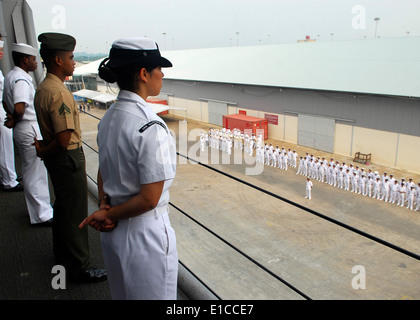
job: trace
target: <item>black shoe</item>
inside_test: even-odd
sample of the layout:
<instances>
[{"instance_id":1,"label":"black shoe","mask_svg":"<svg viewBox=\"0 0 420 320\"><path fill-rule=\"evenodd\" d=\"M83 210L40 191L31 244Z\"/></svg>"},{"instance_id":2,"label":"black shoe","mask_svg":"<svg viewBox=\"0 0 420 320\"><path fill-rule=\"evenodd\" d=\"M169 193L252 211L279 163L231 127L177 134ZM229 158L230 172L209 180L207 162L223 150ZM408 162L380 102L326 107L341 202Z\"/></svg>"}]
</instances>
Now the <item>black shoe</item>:
<instances>
[{"instance_id":1,"label":"black shoe","mask_svg":"<svg viewBox=\"0 0 420 320\"><path fill-rule=\"evenodd\" d=\"M17 192L24 191L24 189L23 185L19 184L17 185L13 188L8 189L4 189L4 191L9 192Z\"/></svg>"},{"instance_id":2,"label":"black shoe","mask_svg":"<svg viewBox=\"0 0 420 320\"><path fill-rule=\"evenodd\" d=\"M107 274L105 269L102 269L91 268L81 271L79 275L79 276L73 279L70 279L71 282L80 283L94 283L103 281L107 279Z\"/></svg>"}]
</instances>

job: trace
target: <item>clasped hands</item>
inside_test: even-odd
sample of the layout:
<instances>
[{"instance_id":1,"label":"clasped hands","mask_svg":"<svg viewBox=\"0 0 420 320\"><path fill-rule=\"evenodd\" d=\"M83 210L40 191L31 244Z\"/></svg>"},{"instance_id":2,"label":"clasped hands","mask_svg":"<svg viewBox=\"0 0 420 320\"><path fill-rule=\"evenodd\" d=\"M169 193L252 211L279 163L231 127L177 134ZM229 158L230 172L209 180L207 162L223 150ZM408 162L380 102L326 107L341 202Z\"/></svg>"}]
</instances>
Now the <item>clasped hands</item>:
<instances>
[{"instance_id":1,"label":"clasped hands","mask_svg":"<svg viewBox=\"0 0 420 320\"><path fill-rule=\"evenodd\" d=\"M6 113L6 117L4 121L4 126L10 129L13 129L14 128L16 124L15 119L14 119L12 114L10 113Z\"/></svg>"},{"instance_id":2,"label":"clasped hands","mask_svg":"<svg viewBox=\"0 0 420 320\"><path fill-rule=\"evenodd\" d=\"M96 230L102 232L109 232L113 230L117 225L117 222L112 220L108 216L109 211L112 207L108 204L104 204L99 207L99 210L96 211L85 219L80 223L79 228L81 229L87 225L89 225Z\"/></svg>"}]
</instances>

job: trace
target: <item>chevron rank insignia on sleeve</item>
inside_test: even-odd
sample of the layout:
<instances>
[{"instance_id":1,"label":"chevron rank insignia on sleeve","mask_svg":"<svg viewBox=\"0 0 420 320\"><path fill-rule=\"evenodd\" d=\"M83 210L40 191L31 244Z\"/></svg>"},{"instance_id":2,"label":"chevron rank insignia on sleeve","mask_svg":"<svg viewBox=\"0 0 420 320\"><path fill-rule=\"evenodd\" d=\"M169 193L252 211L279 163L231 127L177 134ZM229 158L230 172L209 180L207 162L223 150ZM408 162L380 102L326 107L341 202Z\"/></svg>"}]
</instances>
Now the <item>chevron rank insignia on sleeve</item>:
<instances>
[{"instance_id":1,"label":"chevron rank insignia on sleeve","mask_svg":"<svg viewBox=\"0 0 420 320\"><path fill-rule=\"evenodd\" d=\"M59 109L59 114L62 116L70 115L71 113L71 112L70 108L63 103L62 103L61 107Z\"/></svg>"}]
</instances>

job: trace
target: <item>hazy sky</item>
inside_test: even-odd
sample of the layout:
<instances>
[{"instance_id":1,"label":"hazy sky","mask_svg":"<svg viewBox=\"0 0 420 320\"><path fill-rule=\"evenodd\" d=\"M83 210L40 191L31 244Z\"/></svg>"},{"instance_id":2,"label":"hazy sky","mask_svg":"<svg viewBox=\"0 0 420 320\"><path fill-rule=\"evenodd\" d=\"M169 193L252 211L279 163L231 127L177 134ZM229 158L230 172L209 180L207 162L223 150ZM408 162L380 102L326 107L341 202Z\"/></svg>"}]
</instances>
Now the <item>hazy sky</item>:
<instances>
[{"instance_id":1,"label":"hazy sky","mask_svg":"<svg viewBox=\"0 0 420 320\"><path fill-rule=\"evenodd\" d=\"M373 38L376 30L378 37L405 37L409 31L409 36L420 36L420 0L414 0L190 0L98 0L94 1L82 0L63 1L51 0L27 0L33 12L37 34L48 31L61 32L73 35L77 40L76 51L85 51L93 53L108 52L110 44L117 38L132 36L146 36L155 40L160 46L161 50L174 50L211 47L261 45L284 43L293 43L307 35L320 41L363 39L364 37ZM381 19L377 22L373 21L377 17Z\"/></svg>"}]
</instances>

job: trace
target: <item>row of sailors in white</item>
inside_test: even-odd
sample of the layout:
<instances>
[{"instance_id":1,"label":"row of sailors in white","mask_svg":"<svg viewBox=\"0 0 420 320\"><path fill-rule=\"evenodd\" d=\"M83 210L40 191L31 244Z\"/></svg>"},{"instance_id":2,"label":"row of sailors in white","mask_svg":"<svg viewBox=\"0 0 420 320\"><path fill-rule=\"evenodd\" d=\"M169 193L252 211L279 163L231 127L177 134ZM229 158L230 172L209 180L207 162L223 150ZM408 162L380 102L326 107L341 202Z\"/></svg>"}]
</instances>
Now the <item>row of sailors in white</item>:
<instances>
[{"instance_id":1,"label":"row of sailors in white","mask_svg":"<svg viewBox=\"0 0 420 320\"><path fill-rule=\"evenodd\" d=\"M381 176L377 171L373 172L370 168L367 173L364 168L359 169L359 166L354 166L351 163L348 167L344 161L341 166L338 161L334 161L332 157L329 163L325 158L315 157L307 153L305 157L299 157L299 166L296 174L300 174L348 191L360 194L402 206L407 202L407 208L413 210L415 202L416 206L415 209L417 212L420 208L420 182L417 187L411 178L407 183L404 178L399 181L394 178L392 174L388 175L386 172Z\"/></svg>"},{"instance_id":2,"label":"row of sailors in white","mask_svg":"<svg viewBox=\"0 0 420 320\"><path fill-rule=\"evenodd\" d=\"M367 173L364 168L355 167L351 163L348 167L344 161L341 166L338 161L334 161L332 157L329 163L324 157L316 157L312 154L307 153L304 157L299 157L299 166L296 174L303 175L345 190L360 194L402 206L407 202L407 208L413 210L415 204L415 211L420 210L420 182L417 187L411 178L407 183L404 178L398 181L394 178L392 174L388 176L386 171L381 177L377 171L373 172L370 168ZM287 170L288 166L296 168L298 155L296 151L290 149L286 152L285 148L273 147L272 143L262 146L262 137L260 134L257 139L254 134L250 137L237 129L230 130L223 128L222 130L214 129L210 129L207 135L203 134L200 136L201 150L203 151L207 142L208 146L231 154L232 140L234 141L234 147L243 150L251 155L253 148L256 148L256 161L282 169Z\"/></svg>"},{"instance_id":3,"label":"row of sailors in white","mask_svg":"<svg viewBox=\"0 0 420 320\"><path fill-rule=\"evenodd\" d=\"M296 151L289 148L288 151L283 147L280 149L278 145L274 148L274 147L270 142L269 146L266 142L265 145L257 148L256 153L256 161L263 163L266 165L270 165L287 171L288 166L292 166L292 167L296 168L297 164L297 159L298 155Z\"/></svg>"},{"instance_id":4,"label":"row of sailors in white","mask_svg":"<svg viewBox=\"0 0 420 320\"><path fill-rule=\"evenodd\" d=\"M254 133L249 136L247 132L243 133L238 129L235 128L232 130L224 128L220 129L216 129L210 128L207 134L201 133L200 136L200 141L201 151L204 151L206 146L231 154L232 150L232 146L237 149L243 150L250 155L253 155L253 149L259 147L262 143L262 136L260 133L257 137Z\"/></svg>"}]
</instances>

